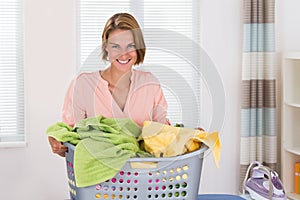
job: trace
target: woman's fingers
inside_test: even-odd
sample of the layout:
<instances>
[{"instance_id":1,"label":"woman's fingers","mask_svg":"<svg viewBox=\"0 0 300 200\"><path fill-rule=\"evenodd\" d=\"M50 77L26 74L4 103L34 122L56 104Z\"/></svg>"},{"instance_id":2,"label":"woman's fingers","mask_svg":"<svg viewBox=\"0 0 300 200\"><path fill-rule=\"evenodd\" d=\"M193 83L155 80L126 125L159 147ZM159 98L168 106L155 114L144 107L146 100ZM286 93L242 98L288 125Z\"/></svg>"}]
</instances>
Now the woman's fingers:
<instances>
[{"instance_id":1,"label":"woman's fingers","mask_svg":"<svg viewBox=\"0 0 300 200\"><path fill-rule=\"evenodd\" d=\"M63 157L65 157L65 152L66 152L68 148L65 146L63 144L52 137L48 137L49 142L52 149L52 152L57 154Z\"/></svg>"}]
</instances>

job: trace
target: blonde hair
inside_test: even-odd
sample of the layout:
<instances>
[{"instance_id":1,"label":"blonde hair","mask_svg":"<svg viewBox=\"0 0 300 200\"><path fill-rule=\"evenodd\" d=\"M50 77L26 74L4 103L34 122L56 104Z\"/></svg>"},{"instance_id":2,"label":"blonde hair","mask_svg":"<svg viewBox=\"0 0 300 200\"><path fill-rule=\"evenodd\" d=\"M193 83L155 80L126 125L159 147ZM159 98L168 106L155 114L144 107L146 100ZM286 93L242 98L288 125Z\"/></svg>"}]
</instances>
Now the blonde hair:
<instances>
[{"instance_id":1,"label":"blonde hair","mask_svg":"<svg viewBox=\"0 0 300 200\"><path fill-rule=\"evenodd\" d=\"M102 34L102 59L106 61L108 56L108 54L106 50L107 41L110 34L112 32L117 29L125 30L129 30L132 32L136 49L137 55L137 59L134 65L138 65L142 63L143 63L145 55L146 49L143 34L137 21L133 16L127 13L118 13L109 18L108 21L107 21Z\"/></svg>"}]
</instances>

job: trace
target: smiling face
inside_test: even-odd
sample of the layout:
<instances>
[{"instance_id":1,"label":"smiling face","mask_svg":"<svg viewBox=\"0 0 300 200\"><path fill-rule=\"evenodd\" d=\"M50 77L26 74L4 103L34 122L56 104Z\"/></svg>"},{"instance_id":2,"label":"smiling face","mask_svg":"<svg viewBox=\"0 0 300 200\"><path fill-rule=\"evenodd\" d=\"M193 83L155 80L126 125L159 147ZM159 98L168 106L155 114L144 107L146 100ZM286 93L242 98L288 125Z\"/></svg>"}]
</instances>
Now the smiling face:
<instances>
[{"instance_id":1,"label":"smiling face","mask_svg":"<svg viewBox=\"0 0 300 200\"><path fill-rule=\"evenodd\" d=\"M145 55L146 49L143 34L137 21L131 14L127 13L116 13L116 14L109 18L104 27L102 35L102 50L101 57L103 61L106 61L111 59L113 54L109 55L108 56L109 47L109 38L111 39L110 40L114 40L114 36L119 35L116 33L120 33L124 31L124 35L126 35L132 41L134 41L135 49L136 49L135 53L137 54L136 63L135 61L134 65L138 65L143 63ZM132 48L134 46L132 46L128 48ZM122 37L124 36L119 36ZM125 36L123 37L126 38ZM124 44L127 45L129 44Z\"/></svg>"},{"instance_id":2,"label":"smiling face","mask_svg":"<svg viewBox=\"0 0 300 200\"><path fill-rule=\"evenodd\" d=\"M105 50L107 51L108 57L111 64L111 67L118 70L119 71L126 72L130 70L135 63L137 59L137 53L135 44L132 32L129 30L125 30L117 29L110 33L108 38Z\"/></svg>"}]
</instances>

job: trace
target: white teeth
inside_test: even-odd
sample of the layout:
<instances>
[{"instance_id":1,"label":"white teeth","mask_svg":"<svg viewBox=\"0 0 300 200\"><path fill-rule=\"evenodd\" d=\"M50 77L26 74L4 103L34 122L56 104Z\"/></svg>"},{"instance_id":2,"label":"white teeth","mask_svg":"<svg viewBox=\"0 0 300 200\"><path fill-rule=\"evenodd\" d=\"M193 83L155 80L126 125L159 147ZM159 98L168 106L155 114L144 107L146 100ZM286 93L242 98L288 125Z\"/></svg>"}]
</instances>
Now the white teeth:
<instances>
[{"instance_id":1,"label":"white teeth","mask_svg":"<svg viewBox=\"0 0 300 200\"><path fill-rule=\"evenodd\" d=\"M124 64L128 63L130 61L128 60L122 61L124 60L122 60L118 60L119 63Z\"/></svg>"}]
</instances>

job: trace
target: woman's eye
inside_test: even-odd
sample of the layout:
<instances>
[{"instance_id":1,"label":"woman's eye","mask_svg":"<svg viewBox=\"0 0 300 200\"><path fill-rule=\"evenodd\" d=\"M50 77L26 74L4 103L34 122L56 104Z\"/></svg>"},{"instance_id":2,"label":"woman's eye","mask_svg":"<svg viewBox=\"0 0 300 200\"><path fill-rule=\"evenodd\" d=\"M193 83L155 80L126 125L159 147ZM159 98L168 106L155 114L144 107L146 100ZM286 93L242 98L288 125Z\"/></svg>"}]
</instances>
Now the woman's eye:
<instances>
[{"instance_id":1,"label":"woman's eye","mask_svg":"<svg viewBox=\"0 0 300 200\"><path fill-rule=\"evenodd\" d=\"M130 44L129 46L128 44L128 48L132 49L133 47L135 50L136 46L134 44Z\"/></svg>"},{"instance_id":2,"label":"woman's eye","mask_svg":"<svg viewBox=\"0 0 300 200\"><path fill-rule=\"evenodd\" d=\"M114 48L118 49L120 47L117 45L113 45L112 48Z\"/></svg>"}]
</instances>

